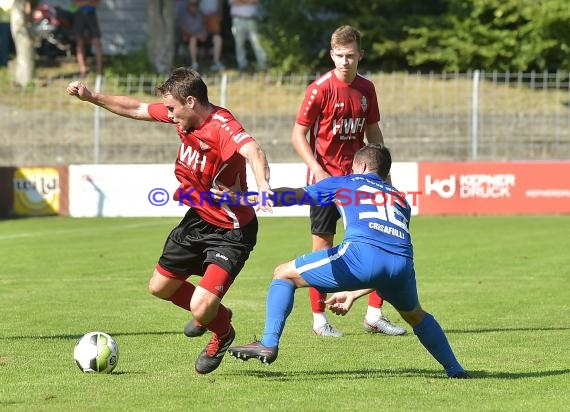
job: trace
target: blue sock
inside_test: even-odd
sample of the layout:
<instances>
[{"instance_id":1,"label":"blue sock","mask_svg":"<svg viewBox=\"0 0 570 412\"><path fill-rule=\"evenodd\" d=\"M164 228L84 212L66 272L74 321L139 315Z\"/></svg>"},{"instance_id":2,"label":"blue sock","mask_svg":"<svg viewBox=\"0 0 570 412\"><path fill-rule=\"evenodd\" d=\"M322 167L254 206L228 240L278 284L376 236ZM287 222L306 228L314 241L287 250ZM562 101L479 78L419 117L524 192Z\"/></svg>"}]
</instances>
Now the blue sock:
<instances>
[{"instance_id":1,"label":"blue sock","mask_svg":"<svg viewBox=\"0 0 570 412\"><path fill-rule=\"evenodd\" d=\"M294 300L295 287L293 283L280 279L271 281L267 298L266 309L266 320L264 333L261 342L265 347L278 347L280 337L283 331L285 324L287 318L291 312L293 306Z\"/></svg>"},{"instance_id":2,"label":"blue sock","mask_svg":"<svg viewBox=\"0 0 570 412\"><path fill-rule=\"evenodd\" d=\"M423 345L429 352L444 368L448 376L451 376L464 370L455 357L444 332L438 322L429 312L422 321L413 328L415 334Z\"/></svg>"}]
</instances>

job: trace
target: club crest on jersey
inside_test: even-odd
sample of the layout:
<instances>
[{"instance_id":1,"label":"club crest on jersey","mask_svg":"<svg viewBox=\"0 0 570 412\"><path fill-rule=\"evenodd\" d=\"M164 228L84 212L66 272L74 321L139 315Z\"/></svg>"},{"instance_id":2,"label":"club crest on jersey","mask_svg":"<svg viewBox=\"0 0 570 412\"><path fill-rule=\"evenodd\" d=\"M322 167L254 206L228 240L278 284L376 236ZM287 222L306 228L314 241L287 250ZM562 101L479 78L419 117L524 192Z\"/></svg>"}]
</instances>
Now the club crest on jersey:
<instances>
[{"instance_id":1,"label":"club crest on jersey","mask_svg":"<svg viewBox=\"0 0 570 412\"><path fill-rule=\"evenodd\" d=\"M368 104L367 100L365 96L362 96L360 100L361 106L363 111L366 111L368 106Z\"/></svg>"}]
</instances>

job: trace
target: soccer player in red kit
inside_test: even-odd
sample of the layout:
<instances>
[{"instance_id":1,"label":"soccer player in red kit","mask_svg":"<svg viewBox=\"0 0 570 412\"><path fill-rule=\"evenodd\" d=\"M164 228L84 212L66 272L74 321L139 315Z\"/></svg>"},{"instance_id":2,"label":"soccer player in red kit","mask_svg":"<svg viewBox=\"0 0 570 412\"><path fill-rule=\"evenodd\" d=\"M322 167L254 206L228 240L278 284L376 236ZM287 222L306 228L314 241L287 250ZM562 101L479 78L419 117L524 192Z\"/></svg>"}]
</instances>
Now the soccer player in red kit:
<instances>
[{"instance_id":1,"label":"soccer player in red kit","mask_svg":"<svg viewBox=\"0 0 570 412\"><path fill-rule=\"evenodd\" d=\"M374 85L371 81L358 74L358 63L365 56L360 44L361 35L357 29L346 25L338 28L332 33L330 55L336 67L316 80L307 87L303 101L297 115L291 138L293 146L308 168L307 185L313 184L329 176L344 176L351 172L352 159L357 151L365 145L364 136L369 143L383 143L383 136L379 125L380 115L377 97ZM310 215L313 251L332 248L338 220L340 216L335 206L311 206ZM381 314L382 298L374 292L369 295L368 308L363 327L368 332L401 335L406 333L405 329L392 324ZM343 334L334 328L325 317L325 305L326 295L311 287L309 291L313 318L313 330L316 335L334 337L339 337Z\"/></svg>"},{"instance_id":2,"label":"soccer player in red kit","mask_svg":"<svg viewBox=\"0 0 570 412\"><path fill-rule=\"evenodd\" d=\"M212 338L198 357L195 366L196 373L204 374L215 371L236 335L231 323L231 312L220 302L244 265L256 243L258 225L255 211L251 206L225 203L220 205L208 196L211 189L219 186L232 187L239 183L242 192L246 192L246 160L251 164L259 193L265 192L268 200L272 194L268 183L269 171L265 153L228 110L211 104L208 99L207 86L196 71L186 68L177 68L158 90L162 97L162 102L144 103L128 96L115 96L91 92L80 82L71 82L67 88L67 93L122 116L138 120L155 121L175 124L181 143L175 165L175 174L180 184L174 198L191 207L178 225L169 235L148 286L150 293L191 312L200 326L212 332ZM191 275L200 275L201 279L196 286L186 280ZM272 204L269 200L262 205L263 210L270 211Z\"/></svg>"}]
</instances>

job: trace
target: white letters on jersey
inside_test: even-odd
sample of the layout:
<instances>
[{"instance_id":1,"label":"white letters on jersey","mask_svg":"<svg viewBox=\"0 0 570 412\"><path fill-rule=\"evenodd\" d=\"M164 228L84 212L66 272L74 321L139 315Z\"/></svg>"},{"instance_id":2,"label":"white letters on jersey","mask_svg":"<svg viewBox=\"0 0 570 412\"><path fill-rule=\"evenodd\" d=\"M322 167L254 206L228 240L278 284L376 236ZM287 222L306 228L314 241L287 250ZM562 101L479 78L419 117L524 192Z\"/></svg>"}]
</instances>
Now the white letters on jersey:
<instances>
[{"instance_id":1,"label":"white letters on jersey","mask_svg":"<svg viewBox=\"0 0 570 412\"><path fill-rule=\"evenodd\" d=\"M190 146L185 147L184 143L182 143L180 149L179 157L179 161L186 164L190 169L197 170L203 172L205 168L207 159L205 155L201 154Z\"/></svg>"},{"instance_id":2,"label":"white letters on jersey","mask_svg":"<svg viewBox=\"0 0 570 412\"><path fill-rule=\"evenodd\" d=\"M359 213L359 219L367 219L374 218L389 222L399 227L407 233L409 233L406 217L396 208L396 199L392 199L392 195L383 192L376 188L366 185L362 185L357 190L362 192L366 192L379 198L376 199L361 199L359 203L374 205L376 210ZM387 195L388 200L385 199Z\"/></svg>"}]
</instances>

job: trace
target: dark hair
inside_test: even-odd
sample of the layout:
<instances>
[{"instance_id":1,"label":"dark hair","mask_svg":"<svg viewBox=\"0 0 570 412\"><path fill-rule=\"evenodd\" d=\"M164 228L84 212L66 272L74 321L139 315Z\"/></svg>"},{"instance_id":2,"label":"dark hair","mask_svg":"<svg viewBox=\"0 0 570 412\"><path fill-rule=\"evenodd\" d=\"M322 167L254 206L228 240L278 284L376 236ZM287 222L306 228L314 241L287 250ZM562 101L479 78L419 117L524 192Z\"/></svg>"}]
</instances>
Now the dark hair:
<instances>
[{"instance_id":1,"label":"dark hair","mask_svg":"<svg viewBox=\"0 0 570 412\"><path fill-rule=\"evenodd\" d=\"M200 104L205 105L209 103L207 86L206 85L198 72L186 67L181 67L174 70L170 76L161 86L157 87L158 93L162 95L170 94L179 101L183 103L188 96L193 96Z\"/></svg>"},{"instance_id":2,"label":"dark hair","mask_svg":"<svg viewBox=\"0 0 570 412\"><path fill-rule=\"evenodd\" d=\"M386 180L390 172L392 161L391 154L388 148L382 144L376 143L372 143L363 147L356 153L354 157L356 161L362 161L366 163L369 169L376 170L377 174L383 179Z\"/></svg>"}]
</instances>

